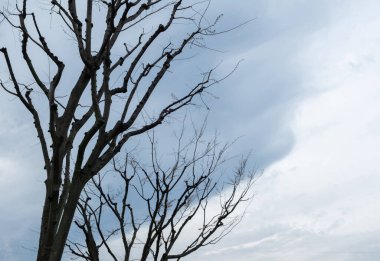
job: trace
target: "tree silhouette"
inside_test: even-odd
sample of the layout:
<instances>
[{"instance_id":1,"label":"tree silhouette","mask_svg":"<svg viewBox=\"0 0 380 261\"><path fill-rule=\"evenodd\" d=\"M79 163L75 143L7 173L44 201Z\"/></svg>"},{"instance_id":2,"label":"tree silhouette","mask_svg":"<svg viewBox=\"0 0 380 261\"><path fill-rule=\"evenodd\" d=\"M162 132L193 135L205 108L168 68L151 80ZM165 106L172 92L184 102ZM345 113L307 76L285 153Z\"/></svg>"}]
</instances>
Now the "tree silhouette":
<instances>
[{"instance_id":1,"label":"tree silhouette","mask_svg":"<svg viewBox=\"0 0 380 261\"><path fill-rule=\"evenodd\" d=\"M77 206L84 208L86 204L80 201L80 196L87 183L95 177L105 166L111 162L129 140L150 130L163 123L168 116L193 102L196 97L201 97L208 88L222 80L213 78L213 69L202 73L199 81L191 87L182 87L180 82L171 82L172 88L179 91L162 108L156 108L156 114L147 118L144 112L163 80L182 53L190 47L206 48L204 39L210 36L222 33L214 28L219 16L213 23L204 18L207 7L201 12L197 10L195 2L178 0L89 0L79 3L75 0L62 1L52 0L47 9L38 15L27 6L28 1L24 0L13 8L0 12L2 19L20 32L21 56L26 65L27 72L22 72L22 76L15 69L15 62L5 47L0 48L5 67L9 73L9 79L0 79L0 85L8 93L18 98L32 117L41 148L46 174L46 189L42 215L37 260L42 261L53 261L61 259ZM68 35L76 43L77 60L64 60L61 53L49 44L54 36L44 33L44 27L39 21L40 16L45 14L60 18L60 26L55 33ZM188 24L188 31L168 41L163 40L163 35L169 35L172 29L184 22ZM47 59L55 66L54 74L47 79L37 60ZM73 74L68 68L77 66L79 59L81 70ZM23 82L18 80L27 73L32 82ZM37 51L42 55L37 59L32 54ZM124 46L124 51L120 55L120 46ZM141 29L140 33L136 34L136 30Z\"/></svg>"}]
</instances>

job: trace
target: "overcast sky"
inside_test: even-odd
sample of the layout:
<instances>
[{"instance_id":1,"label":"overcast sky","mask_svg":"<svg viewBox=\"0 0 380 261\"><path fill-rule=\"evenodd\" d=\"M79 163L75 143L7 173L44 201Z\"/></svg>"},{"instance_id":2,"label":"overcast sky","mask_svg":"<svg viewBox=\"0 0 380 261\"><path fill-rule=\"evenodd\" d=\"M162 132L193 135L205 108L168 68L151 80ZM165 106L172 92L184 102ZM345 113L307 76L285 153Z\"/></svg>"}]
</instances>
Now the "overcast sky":
<instances>
[{"instance_id":1,"label":"overcast sky","mask_svg":"<svg viewBox=\"0 0 380 261\"><path fill-rule=\"evenodd\" d=\"M254 163L265 172L255 184L255 196L242 223L225 239L217 245L205 248L190 260L226 261L231 260L334 260L380 260L380 176L378 169L380 158L380 1L374 0L325 0L249 0L229 1L213 0L211 14L224 13L225 26L254 18L251 23L211 42L223 53L208 52L204 55L212 58L203 61L221 61L226 71L243 58L240 69L217 88L214 93L221 99L213 100L209 117L209 127L218 129L223 139L229 140L241 135L238 151L252 150ZM17 101L1 92L0 99L0 192L0 259L13 261L30 260L35 254L32 242L37 242L43 191L42 161L39 155L39 145L32 130L32 121L23 108L19 108ZM12 43L17 37L0 24L0 46ZM1 76L6 72L2 60L0 66Z\"/></svg>"}]
</instances>

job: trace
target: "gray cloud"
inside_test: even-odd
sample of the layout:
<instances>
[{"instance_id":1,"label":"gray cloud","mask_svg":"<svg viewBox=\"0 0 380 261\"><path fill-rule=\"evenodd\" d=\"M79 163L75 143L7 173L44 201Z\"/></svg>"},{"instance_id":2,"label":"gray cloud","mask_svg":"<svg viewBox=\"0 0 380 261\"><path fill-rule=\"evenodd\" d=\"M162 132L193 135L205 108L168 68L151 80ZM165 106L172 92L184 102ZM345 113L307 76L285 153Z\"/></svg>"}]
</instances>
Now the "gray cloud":
<instances>
[{"instance_id":1,"label":"gray cloud","mask_svg":"<svg viewBox=\"0 0 380 261\"><path fill-rule=\"evenodd\" d=\"M193 60L179 62L178 73L167 79L166 84L178 78L191 83L196 75L208 68L220 63L218 75L223 75L231 70L239 60L244 59L239 68L233 75L215 88L213 93L221 99L206 98L211 105L209 116L209 127L220 130L222 140L230 140L243 135L234 152L253 150L254 159L260 168L268 168L291 153L293 148L303 140L294 131L294 124L300 103L314 95L319 87L324 88L324 77L330 77L335 71L326 76L322 74L318 81L309 76L317 71L336 69L331 63L340 63L344 57L329 57L329 47L338 52L340 48L332 45L346 46L345 39L330 39L330 28L348 19L350 27L363 22L363 29L378 6L377 1L365 1L361 2L349 1L344 5L338 1L213 1L209 16L216 16L220 11L226 15L221 21L220 28L227 28L255 17L249 24L227 34L207 40L208 46L224 52L191 50L196 55ZM323 189L312 196L300 189L287 195L290 190L298 186L278 187L281 173L276 175L269 173L267 181L258 184L268 191L263 204L257 201L259 206L254 208L240 227L220 248L213 249L209 248L198 256L210 260L285 260L338 260L379 260L379 248L373 243L379 241L378 226L371 232L345 234L333 233L346 219L341 213L327 222L318 232L298 225L304 221L291 221L301 216L308 221L322 219L328 216L323 210L332 202L340 202L347 189L354 190L351 185L344 185L340 190L333 187ZM0 259L9 260L27 260L33 252L24 248L32 248L36 246L43 189L39 151L30 119L15 99L0 94L0 162L1 192L8 196L0 199L1 218ZM363 59L349 61L351 71L368 72L368 61L375 65L379 58L366 53ZM4 22L0 27L0 42L14 47L19 34L5 28ZM72 60L76 55L74 45L67 44L61 49L65 60ZM284 175L293 182L308 187L313 185L304 181L300 176L289 175ZM60 38L52 37L52 45L59 49L62 41L71 43L67 35ZM322 53L309 53L304 50L315 44L323 45L327 41L325 48L314 48ZM372 178L367 178L361 187L366 187L376 196L375 189L370 185ZM163 95L153 103L152 108L170 95L163 86ZM79 67L73 68L64 76L67 83ZM344 36L351 31L346 24L337 30ZM379 128L377 121L369 123L374 136ZM318 135L327 131L324 124L320 129L311 129ZM314 165L301 169L305 172L318 167ZM19 51L18 47L11 50L13 57ZM342 75L339 70L335 77L346 77L348 73ZM340 208L331 203L331 212ZM312 159L316 153L305 151ZM320 169L321 180L324 176L325 169ZM355 193L359 196L363 192L359 188ZM48 26L51 21L47 19L42 21ZM18 64L18 71L22 72L23 66ZM280 171L289 172L285 166ZM7 72L1 68L0 75ZM355 41L354 47L361 48Z\"/></svg>"}]
</instances>

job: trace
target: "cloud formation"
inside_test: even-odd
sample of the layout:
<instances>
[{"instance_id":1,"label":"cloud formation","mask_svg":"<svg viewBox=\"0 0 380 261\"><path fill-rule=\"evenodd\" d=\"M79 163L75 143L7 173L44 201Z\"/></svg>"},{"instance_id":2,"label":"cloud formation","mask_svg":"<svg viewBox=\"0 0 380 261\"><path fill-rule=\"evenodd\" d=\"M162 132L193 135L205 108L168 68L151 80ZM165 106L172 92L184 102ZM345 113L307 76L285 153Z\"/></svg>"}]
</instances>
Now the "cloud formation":
<instances>
[{"instance_id":1,"label":"cloud formation","mask_svg":"<svg viewBox=\"0 0 380 261\"><path fill-rule=\"evenodd\" d=\"M317 30L303 32L297 36L297 40L302 42L302 46L293 53L294 61L293 66L301 75L300 85L308 89L310 96L298 103L291 126L295 139L294 148L286 157L270 166L256 185L257 195L245 220L231 236L217 247L207 250L199 257L209 260L359 260L376 260L380 258L380 249L378 245L380 227L378 221L380 210L378 202L379 195L380 176L378 172L378 151L380 139L378 130L380 125L378 103L380 79L380 52L379 39L376 32L380 26L380 20L376 14L379 4L375 1L356 2L352 1L337 9L332 0L325 12L334 11L328 22Z\"/></svg>"},{"instance_id":2,"label":"cloud formation","mask_svg":"<svg viewBox=\"0 0 380 261\"><path fill-rule=\"evenodd\" d=\"M215 247L207 247L194 258L220 261L229 260L376 260L380 258L380 247L375 243L380 241L380 227L378 220L380 209L378 202L380 179L378 168L380 140L379 100L380 94L380 50L378 33L380 26L378 14L380 3L374 0L356 1L346 1L344 5L339 1L213 1L211 13L225 12L224 27L255 17L252 22L222 38L217 38L209 43L225 53L210 52L207 61L217 63L223 61L221 69L227 71L244 58L239 70L223 83L214 93L222 99L213 101L209 117L211 126L221 131L222 138L228 140L244 135L238 150L252 150L258 166L265 169L265 174L256 184L257 195L248 211L246 218L228 238ZM43 178L40 174L41 162L36 152L39 148L31 125L31 121L13 99L0 94L0 177L2 181L0 190L4 196L0 200L1 215L0 220L0 260L28 260L36 245L43 190ZM1 45L14 43L18 36L14 33L4 34L4 24L0 24ZM201 56L197 61L205 63ZM6 73L2 67L0 73Z\"/></svg>"}]
</instances>

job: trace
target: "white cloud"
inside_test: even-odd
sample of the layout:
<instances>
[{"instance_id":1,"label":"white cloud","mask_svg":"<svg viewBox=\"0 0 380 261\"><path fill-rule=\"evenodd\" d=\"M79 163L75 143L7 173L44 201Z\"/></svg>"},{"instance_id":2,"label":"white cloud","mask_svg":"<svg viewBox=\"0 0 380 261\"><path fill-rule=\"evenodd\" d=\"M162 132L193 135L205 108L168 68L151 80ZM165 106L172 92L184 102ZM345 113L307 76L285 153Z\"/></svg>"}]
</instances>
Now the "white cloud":
<instances>
[{"instance_id":1,"label":"white cloud","mask_svg":"<svg viewBox=\"0 0 380 261\"><path fill-rule=\"evenodd\" d=\"M380 42L376 32L380 26L380 20L375 11L379 4L365 0L365 4L353 1L341 9L334 23L315 32L304 39L304 47L297 53L298 65L303 74L303 84L314 90L313 96L301 103L297 110L293 128L296 140L296 144L291 153L283 159L270 167L256 186L257 196L246 219L232 235L219 246L204 252L204 256L209 260L294 260L376 260L380 259L380 248L376 243L379 239L380 226L378 220L380 213L379 197L380 175L378 170L380 139L380 107L379 103L380 91Z\"/></svg>"}]
</instances>

